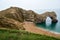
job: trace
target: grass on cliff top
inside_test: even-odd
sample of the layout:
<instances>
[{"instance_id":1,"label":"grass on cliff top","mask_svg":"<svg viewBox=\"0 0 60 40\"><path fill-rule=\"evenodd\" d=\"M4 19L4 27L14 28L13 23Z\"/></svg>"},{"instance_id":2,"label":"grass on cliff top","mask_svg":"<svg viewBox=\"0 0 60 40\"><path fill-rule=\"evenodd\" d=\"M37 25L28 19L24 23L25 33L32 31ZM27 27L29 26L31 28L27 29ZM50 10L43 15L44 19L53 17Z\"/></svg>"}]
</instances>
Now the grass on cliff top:
<instances>
[{"instance_id":1,"label":"grass on cliff top","mask_svg":"<svg viewBox=\"0 0 60 40\"><path fill-rule=\"evenodd\" d=\"M25 31L19 30L21 31L17 30L10 30L4 29L0 29L0 40L60 40L60 39L55 38L43 35L42 35L31 33Z\"/></svg>"}]
</instances>

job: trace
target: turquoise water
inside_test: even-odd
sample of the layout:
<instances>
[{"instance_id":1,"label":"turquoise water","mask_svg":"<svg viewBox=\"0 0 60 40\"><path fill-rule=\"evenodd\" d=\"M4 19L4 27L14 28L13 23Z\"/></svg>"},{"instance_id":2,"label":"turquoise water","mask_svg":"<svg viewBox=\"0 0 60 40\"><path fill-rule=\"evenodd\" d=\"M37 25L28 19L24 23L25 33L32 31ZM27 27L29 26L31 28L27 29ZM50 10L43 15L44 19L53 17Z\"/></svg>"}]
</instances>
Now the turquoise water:
<instances>
[{"instance_id":1,"label":"turquoise water","mask_svg":"<svg viewBox=\"0 0 60 40\"><path fill-rule=\"evenodd\" d=\"M58 21L57 23L52 23L50 18L49 17L46 19L46 23L35 24L37 25L37 26L48 30L60 33L60 10L59 9L57 10L53 10L56 12ZM46 11L45 9L44 11ZM41 11L40 10L40 12L41 12ZM43 11L42 10L42 12L43 12Z\"/></svg>"}]
</instances>

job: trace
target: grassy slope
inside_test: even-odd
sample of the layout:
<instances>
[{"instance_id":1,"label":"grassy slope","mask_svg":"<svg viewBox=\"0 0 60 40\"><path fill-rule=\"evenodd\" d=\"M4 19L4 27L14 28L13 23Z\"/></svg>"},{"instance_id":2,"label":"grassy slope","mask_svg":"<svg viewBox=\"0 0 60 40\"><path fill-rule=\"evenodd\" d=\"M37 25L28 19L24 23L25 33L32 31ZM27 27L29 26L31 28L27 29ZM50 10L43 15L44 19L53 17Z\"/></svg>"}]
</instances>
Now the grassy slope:
<instances>
[{"instance_id":1,"label":"grassy slope","mask_svg":"<svg viewBox=\"0 0 60 40\"><path fill-rule=\"evenodd\" d=\"M0 29L0 40L60 40L60 39L58 39L51 37L43 35L35 34L24 31L20 30L22 31L16 30L12 30Z\"/></svg>"}]
</instances>

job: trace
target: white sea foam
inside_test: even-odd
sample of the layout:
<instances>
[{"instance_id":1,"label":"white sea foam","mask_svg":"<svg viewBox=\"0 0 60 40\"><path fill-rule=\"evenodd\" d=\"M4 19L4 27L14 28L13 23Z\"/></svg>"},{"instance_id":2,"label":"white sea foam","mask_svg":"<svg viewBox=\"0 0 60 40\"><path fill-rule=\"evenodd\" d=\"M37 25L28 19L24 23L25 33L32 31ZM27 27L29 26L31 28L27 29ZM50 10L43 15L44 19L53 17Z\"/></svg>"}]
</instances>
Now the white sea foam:
<instances>
[{"instance_id":1,"label":"white sea foam","mask_svg":"<svg viewBox=\"0 0 60 40\"><path fill-rule=\"evenodd\" d=\"M45 29L45 30L55 34L60 34L59 32L56 32L51 30Z\"/></svg>"},{"instance_id":2,"label":"white sea foam","mask_svg":"<svg viewBox=\"0 0 60 40\"><path fill-rule=\"evenodd\" d=\"M60 34L59 32L51 31L49 31L56 34Z\"/></svg>"},{"instance_id":3,"label":"white sea foam","mask_svg":"<svg viewBox=\"0 0 60 40\"><path fill-rule=\"evenodd\" d=\"M59 32L57 32L50 30L42 28L41 27L42 30L50 32L56 34L60 34Z\"/></svg>"}]
</instances>

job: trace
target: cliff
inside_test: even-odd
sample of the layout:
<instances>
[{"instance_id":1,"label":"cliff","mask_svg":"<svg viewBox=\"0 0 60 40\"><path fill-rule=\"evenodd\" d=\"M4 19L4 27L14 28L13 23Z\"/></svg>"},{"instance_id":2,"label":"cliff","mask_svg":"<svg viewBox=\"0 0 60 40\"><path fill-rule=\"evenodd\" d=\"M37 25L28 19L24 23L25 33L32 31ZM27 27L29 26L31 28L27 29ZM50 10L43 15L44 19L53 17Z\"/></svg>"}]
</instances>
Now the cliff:
<instances>
[{"instance_id":1,"label":"cliff","mask_svg":"<svg viewBox=\"0 0 60 40\"><path fill-rule=\"evenodd\" d=\"M57 16L55 12L46 12L42 14L38 14L35 12L31 10L26 10L21 8L15 7L11 7L5 10L0 11L0 27L11 28L16 29L20 29L25 30L25 28L23 26L23 22L26 21L37 23L40 23L45 22L47 17L50 17L52 20L52 22L57 22L56 16L57 18Z\"/></svg>"}]
</instances>

